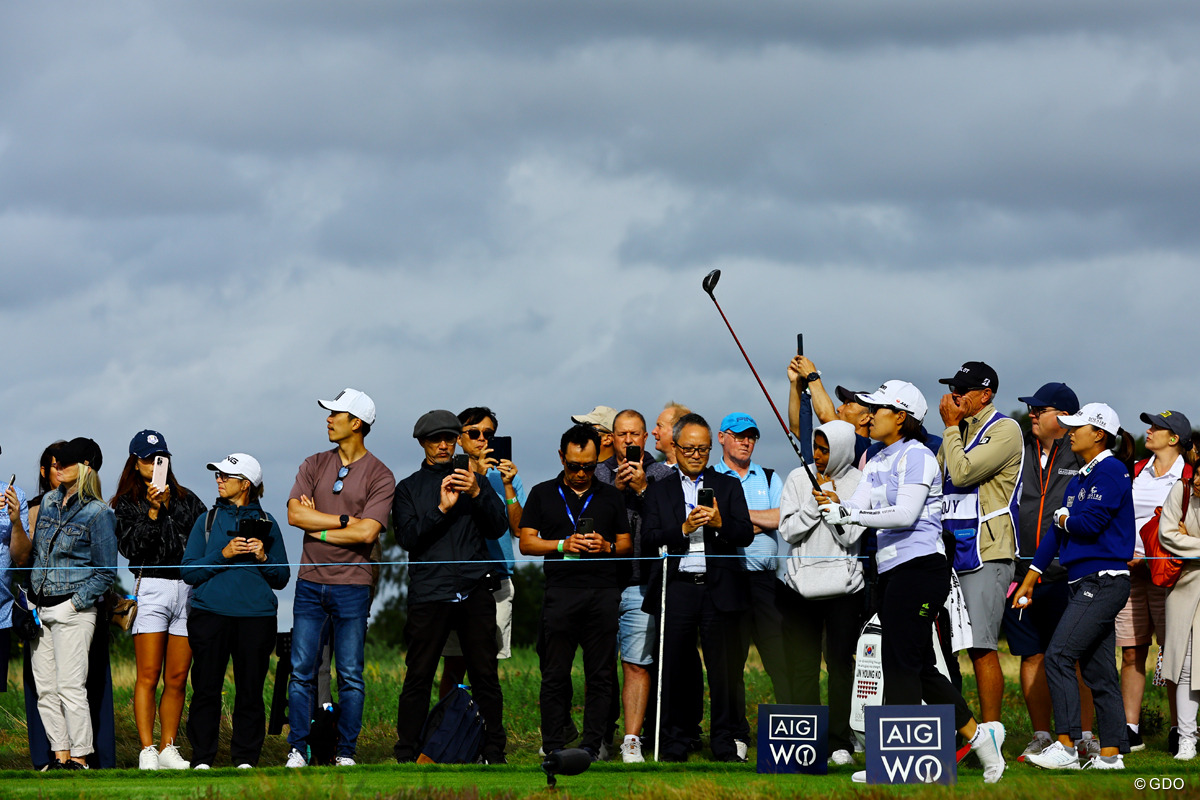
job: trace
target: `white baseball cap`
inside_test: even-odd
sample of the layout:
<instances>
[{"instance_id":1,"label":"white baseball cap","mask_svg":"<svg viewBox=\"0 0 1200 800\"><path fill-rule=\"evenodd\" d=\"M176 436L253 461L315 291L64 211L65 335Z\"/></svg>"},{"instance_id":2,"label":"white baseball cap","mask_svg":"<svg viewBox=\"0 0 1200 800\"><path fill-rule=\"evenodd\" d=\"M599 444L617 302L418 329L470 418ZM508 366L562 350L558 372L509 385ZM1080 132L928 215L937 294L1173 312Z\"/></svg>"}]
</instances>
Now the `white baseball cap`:
<instances>
[{"instance_id":1,"label":"white baseball cap","mask_svg":"<svg viewBox=\"0 0 1200 800\"><path fill-rule=\"evenodd\" d=\"M928 409L928 405L923 395L913 384L898 380L890 380L882 384L879 389L870 394L862 394L856 395L859 401L867 405L876 405L893 407L907 412L918 420L922 421Z\"/></svg>"},{"instance_id":2,"label":"white baseball cap","mask_svg":"<svg viewBox=\"0 0 1200 800\"><path fill-rule=\"evenodd\" d=\"M362 420L369 425L373 425L376 418L376 411L375 404L369 396L358 390L347 387L332 400L319 400L318 405L332 412L346 412Z\"/></svg>"},{"instance_id":3,"label":"white baseball cap","mask_svg":"<svg viewBox=\"0 0 1200 800\"><path fill-rule=\"evenodd\" d=\"M1078 413L1074 415L1058 417L1058 423L1065 427L1079 427L1085 425L1090 425L1115 436L1119 434L1120 426L1118 414L1109 406L1102 403L1088 403L1082 407Z\"/></svg>"},{"instance_id":4,"label":"white baseball cap","mask_svg":"<svg viewBox=\"0 0 1200 800\"><path fill-rule=\"evenodd\" d=\"M207 463L208 470L218 471L230 475L239 475L248 479L256 486L261 486L263 477L261 465L254 457L244 453L232 453L219 462Z\"/></svg>"}]
</instances>

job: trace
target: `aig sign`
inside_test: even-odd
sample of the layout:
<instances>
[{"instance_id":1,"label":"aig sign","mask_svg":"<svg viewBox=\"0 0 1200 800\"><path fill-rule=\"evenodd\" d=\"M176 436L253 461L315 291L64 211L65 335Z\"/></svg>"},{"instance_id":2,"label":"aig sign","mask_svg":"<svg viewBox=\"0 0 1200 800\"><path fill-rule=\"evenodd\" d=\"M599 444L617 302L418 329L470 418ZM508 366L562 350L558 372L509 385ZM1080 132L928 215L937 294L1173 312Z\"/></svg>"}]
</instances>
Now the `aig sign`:
<instances>
[{"instance_id":1,"label":"aig sign","mask_svg":"<svg viewBox=\"0 0 1200 800\"><path fill-rule=\"evenodd\" d=\"M937 783L949 785L956 783L956 755L954 747L954 728L953 705L919 706L873 706L866 709L867 734L866 751L867 782L883 784L914 783Z\"/></svg>"},{"instance_id":2,"label":"aig sign","mask_svg":"<svg viewBox=\"0 0 1200 800\"><path fill-rule=\"evenodd\" d=\"M823 706L775 705L759 704L758 709L757 773L791 773L827 774L828 748L828 708Z\"/></svg>"}]
</instances>

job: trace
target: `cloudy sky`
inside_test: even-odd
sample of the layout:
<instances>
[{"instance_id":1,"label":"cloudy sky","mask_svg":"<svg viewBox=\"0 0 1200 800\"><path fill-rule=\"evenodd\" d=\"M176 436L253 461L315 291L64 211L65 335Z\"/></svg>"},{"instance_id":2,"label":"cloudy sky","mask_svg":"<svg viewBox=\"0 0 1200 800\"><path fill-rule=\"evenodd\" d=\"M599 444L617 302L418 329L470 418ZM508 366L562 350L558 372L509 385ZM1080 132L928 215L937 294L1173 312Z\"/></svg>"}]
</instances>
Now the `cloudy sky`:
<instances>
[{"instance_id":1,"label":"cloudy sky","mask_svg":"<svg viewBox=\"0 0 1200 800\"><path fill-rule=\"evenodd\" d=\"M1199 417L1187 298L1200 295L1198 203L1200 84L1200 6L1189 0L963 3L950 0L555 2L9 2L0 7L0 328L8 345L0 467L31 488L40 449L54 438L91 435L106 449L105 490L112 491L132 433L149 426L167 435L182 482L215 496L204 462L243 449L265 463L268 509L279 515L299 461L328 444L317 399L354 385L375 397L380 418L367 443L402 478L418 465L411 424L427 409L492 405L529 484L554 475L557 438L571 415L600 403L655 413L678 398L715 421L730 410L748 411L762 422L761 462L787 471L796 461L700 282L712 268L724 272L716 294L779 404L786 403L785 365L799 331L828 381L868 389L891 377L914 381L936 407L938 383L964 360L985 359L1000 372L1002 410L1049 379L1068 381L1084 399L1110 402L1130 426L1141 411L1173 407Z\"/></svg>"}]
</instances>

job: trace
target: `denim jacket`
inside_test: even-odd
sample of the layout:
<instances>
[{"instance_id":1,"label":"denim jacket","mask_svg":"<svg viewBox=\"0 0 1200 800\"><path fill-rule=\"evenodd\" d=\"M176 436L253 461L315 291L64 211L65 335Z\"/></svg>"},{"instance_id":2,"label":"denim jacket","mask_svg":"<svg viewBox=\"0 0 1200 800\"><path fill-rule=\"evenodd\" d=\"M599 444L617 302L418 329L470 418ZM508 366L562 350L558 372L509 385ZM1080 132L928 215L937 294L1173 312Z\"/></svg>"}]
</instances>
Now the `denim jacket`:
<instances>
[{"instance_id":1,"label":"denim jacket","mask_svg":"<svg viewBox=\"0 0 1200 800\"><path fill-rule=\"evenodd\" d=\"M33 541L33 566L31 584L33 591L43 598L70 595L74 608L81 611L91 608L116 579L117 552L115 532L115 514L104 502L96 500L81 505L77 494L73 495L65 505L61 487L46 494L41 503Z\"/></svg>"}]
</instances>

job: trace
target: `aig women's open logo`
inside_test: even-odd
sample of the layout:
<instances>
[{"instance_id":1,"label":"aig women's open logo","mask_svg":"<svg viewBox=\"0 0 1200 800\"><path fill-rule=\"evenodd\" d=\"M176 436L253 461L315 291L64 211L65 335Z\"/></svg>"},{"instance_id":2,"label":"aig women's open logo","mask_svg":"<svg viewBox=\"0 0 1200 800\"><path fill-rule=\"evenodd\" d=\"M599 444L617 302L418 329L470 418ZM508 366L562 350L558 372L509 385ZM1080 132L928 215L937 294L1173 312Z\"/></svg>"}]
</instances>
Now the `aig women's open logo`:
<instances>
[{"instance_id":1,"label":"aig women's open logo","mask_svg":"<svg viewBox=\"0 0 1200 800\"><path fill-rule=\"evenodd\" d=\"M955 784L957 778L954 745L953 707L948 705L933 706L879 706L867 708L867 783L926 783Z\"/></svg>"},{"instance_id":2,"label":"aig women's open logo","mask_svg":"<svg viewBox=\"0 0 1200 800\"><path fill-rule=\"evenodd\" d=\"M762 704L758 708L758 741L757 772L767 774L792 773L828 774L828 708L823 706L776 705Z\"/></svg>"}]
</instances>

